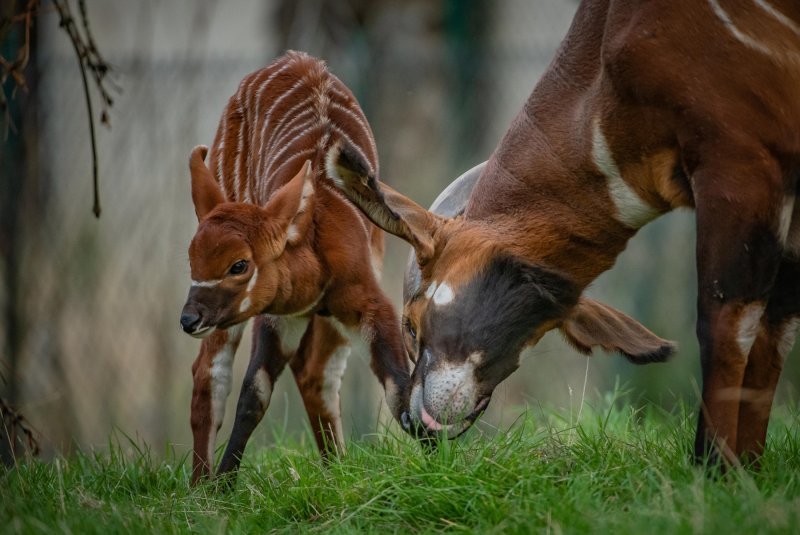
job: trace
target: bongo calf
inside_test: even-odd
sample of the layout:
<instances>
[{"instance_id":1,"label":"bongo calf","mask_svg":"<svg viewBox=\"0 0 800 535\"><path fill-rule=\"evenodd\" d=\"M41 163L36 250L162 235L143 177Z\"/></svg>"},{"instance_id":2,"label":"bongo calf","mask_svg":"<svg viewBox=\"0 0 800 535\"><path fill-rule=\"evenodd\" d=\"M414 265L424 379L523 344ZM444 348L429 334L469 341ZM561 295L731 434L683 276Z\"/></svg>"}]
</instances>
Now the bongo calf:
<instances>
[{"instance_id":1,"label":"bongo calf","mask_svg":"<svg viewBox=\"0 0 800 535\"><path fill-rule=\"evenodd\" d=\"M267 67L245 77L226 106L206 166L207 147L199 146L192 151L190 161L192 197L199 225L189 249L192 283L181 317L183 331L202 340L200 352L192 368L194 381L191 411L193 438L193 483L211 472L217 432L222 424L225 401L231 389L233 358L247 321L254 317L252 352L239 399L232 434L217 473L236 471L249 437L267 409L275 381L288 363L304 402L322 457L343 448L339 391L352 341L364 345L371 354L371 367L385 389L388 406L397 419L402 409L401 398L409 373L397 316L378 284L383 252L383 235L331 185L327 170L336 164L346 174L348 162L355 161L373 175L378 174L378 158L372 132L356 100L346 86L327 70L323 62L302 53L290 52Z\"/></svg>"}]
</instances>

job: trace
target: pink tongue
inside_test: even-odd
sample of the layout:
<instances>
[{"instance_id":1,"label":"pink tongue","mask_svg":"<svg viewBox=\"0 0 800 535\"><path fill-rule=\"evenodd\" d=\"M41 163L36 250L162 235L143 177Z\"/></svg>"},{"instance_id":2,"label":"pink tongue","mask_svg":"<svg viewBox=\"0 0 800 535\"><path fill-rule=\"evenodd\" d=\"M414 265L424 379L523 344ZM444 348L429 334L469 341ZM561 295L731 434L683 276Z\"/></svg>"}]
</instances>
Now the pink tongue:
<instances>
[{"instance_id":1,"label":"pink tongue","mask_svg":"<svg viewBox=\"0 0 800 535\"><path fill-rule=\"evenodd\" d=\"M423 405L421 408L421 416L423 424L429 429L433 431L438 431L442 429L443 425L436 421L432 416L428 414Z\"/></svg>"}]
</instances>

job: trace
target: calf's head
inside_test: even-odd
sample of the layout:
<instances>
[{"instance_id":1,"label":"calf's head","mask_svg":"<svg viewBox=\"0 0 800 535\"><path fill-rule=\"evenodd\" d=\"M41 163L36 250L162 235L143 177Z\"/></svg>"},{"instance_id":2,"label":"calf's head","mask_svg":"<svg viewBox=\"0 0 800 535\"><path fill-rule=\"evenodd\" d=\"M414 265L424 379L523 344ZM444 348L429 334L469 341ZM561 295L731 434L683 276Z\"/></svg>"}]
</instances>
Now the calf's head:
<instances>
[{"instance_id":1,"label":"calf's head","mask_svg":"<svg viewBox=\"0 0 800 535\"><path fill-rule=\"evenodd\" d=\"M511 244L522 237L513 235L513 229L469 220L460 216L446 217L426 210L389 187L364 174L345 149L329 171L337 186L378 226L410 243L414 248L416 263L409 266L404 292L403 330L407 351L415 366L410 387L406 424L428 435L454 437L466 430L485 409L496 386L518 368L522 349L536 343L549 330L557 328L574 347L587 354L595 347L620 352L634 363L664 361L674 350L674 344L658 337L634 320L610 307L580 295L583 289L570 280L570 273L560 273L533 259L522 257Z\"/></svg>"},{"instance_id":2,"label":"calf's head","mask_svg":"<svg viewBox=\"0 0 800 535\"><path fill-rule=\"evenodd\" d=\"M192 183L192 197L199 224L189 249L192 284L180 319L183 330L194 337L205 337L218 328L225 329L262 312L281 294L280 280L285 280L287 271L286 252L299 244L305 235L311 222L311 205L314 187L310 160L306 162L295 177L275 193L264 207L246 203L226 202L220 187L205 164L206 147L198 146L192 152L190 163Z\"/></svg>"}]
</instances>

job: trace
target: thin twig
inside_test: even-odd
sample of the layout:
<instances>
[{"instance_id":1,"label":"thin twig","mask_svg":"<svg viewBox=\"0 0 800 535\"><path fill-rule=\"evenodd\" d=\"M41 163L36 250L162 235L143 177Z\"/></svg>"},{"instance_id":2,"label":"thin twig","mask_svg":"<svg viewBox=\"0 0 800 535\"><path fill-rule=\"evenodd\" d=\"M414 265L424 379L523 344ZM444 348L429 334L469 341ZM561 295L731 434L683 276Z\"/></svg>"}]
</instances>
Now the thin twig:
<instances>
[{"instance_id":1,"label":"thin twig","mask_svg":"<svg viewBox=\"0 0 800 535\"><path fill-rule=\"evenodd\" d=\"M60 16L60 25L67 34L74 49L78 60L89 118L89 127L92 155L93 199L93 214L99 218L100 212L97 146L93 106L88 75L92 76L97 91L101 98L102 109L100 119L102 124L109 126L109 117L108 110L113 104L111 91L120 91L119 86L108 76L111 70L108 64L98 51L90 28L85 0L78 0L83 36L80 31L70 8L69 0L50 0ZM10 76L14 81L11 99L18 88L27 89L24 72L30 58L31 29L34 17L39 13L40 0L28 0L22 12L3 18L1 22L2 27L1 38L16 23L23 23L25 32L24 43L19 49L13 63L0 55L0 111L3 115L4 133L7 138L9 130L17 132L10 113L9 97L3 84Z\"/></svg>"},{"instance_id":2,"label":"thin twig","mask_svg":"<svg viewBox=\"0 0 800 535\"><path fill-rule=\"evenodd\" d=\"M88 114L92 155L93 197L93 212L96 218L99 218L101 212L99 196L98 168L93 106L86 71L85 58L88 58L85 45L82 41L67 1L52 0L60 15L60 23L69 36L77 57L81 74ZM98 81L98 86L102 82Z\"/></svg>"}]
</instances>

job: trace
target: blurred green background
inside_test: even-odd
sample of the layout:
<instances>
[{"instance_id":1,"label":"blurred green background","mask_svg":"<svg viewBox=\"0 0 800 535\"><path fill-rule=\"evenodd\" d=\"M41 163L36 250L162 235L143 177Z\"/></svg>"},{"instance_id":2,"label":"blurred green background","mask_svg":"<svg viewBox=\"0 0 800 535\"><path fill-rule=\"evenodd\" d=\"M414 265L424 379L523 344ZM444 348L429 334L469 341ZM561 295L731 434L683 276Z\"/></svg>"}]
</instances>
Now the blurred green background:
<instances>
[{"instance_id":1,"label":"blurred green background","mask_svg":"<svg viewBox=\"0 0 800 535\"><path fill-rule=\"evenodd\" d=\"M112 66L120 90L110 111L111 130L100 127L98 142L103 216L97 221L91 214L91 158L83 91L73 50L47 1L37 21L27 93L18 92L10 107L16 128L2 141L0 185L0 260L2 321L0 325L0 394L14 403L41 434L45 455L75 447L102 447L115 427L152 445L157 453L171 443L181 452L190 448L189 411L192 363L200 343L179 331L178 318L189 284L187 248L196 224L190 198L187 159L193 145L211 143L223 106L244 75L263 66L290 47L319 56L357 95L374 130L380 155L382 180L427 206L451 180L489 155L548 63L570 23L578 2L549 0L447 1L413 0L91 0L86 2L97 46ZM680 399L696 402L699 365L695 328L694 215L683 212L667 215L640 231L615 266L592 286L588 293L630 314L662 336L679 342L679 354L669 363L638 368L617 357L598 354L588 360L569 349L556 333L547 336L497 391L481 427L487 431L508 425L526 406L535 409L539 404L578 408L584 393L589 401L618 384L632 391L633 400L670 407ZM342 390L345 431L359 437L375 432L382 414L382 392L368 368L367 355L352 355ZM268 413L252 442L266 445L276 433L302 434L308 425L290 373L281 377ZM399 307L407 245L389 237L383 286ZM250 344L244 343L236 357L234 386L221 436L227 437ZM780 385L779 400L792 399L800 373L795 351L790 357ZM21 32L10 32L2 46L5 53L20 45Z\"/></svg>"}]
</instances>

